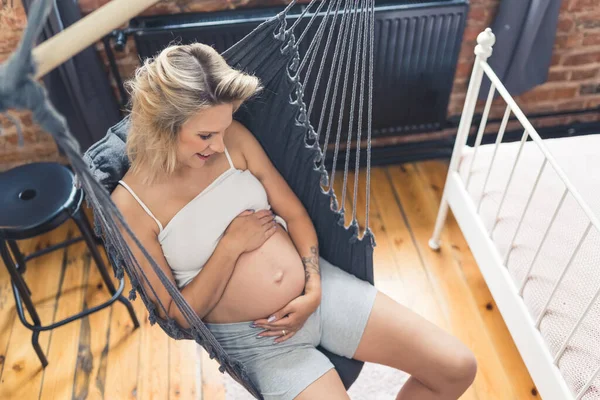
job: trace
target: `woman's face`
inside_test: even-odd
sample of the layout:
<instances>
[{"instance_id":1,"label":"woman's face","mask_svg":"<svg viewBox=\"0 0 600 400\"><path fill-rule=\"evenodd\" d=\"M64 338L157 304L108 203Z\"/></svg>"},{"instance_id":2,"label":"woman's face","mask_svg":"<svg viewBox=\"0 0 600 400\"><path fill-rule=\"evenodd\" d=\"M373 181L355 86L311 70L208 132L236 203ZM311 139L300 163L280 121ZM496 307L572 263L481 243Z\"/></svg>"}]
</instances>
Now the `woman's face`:
<instances>
[{"instance_id":1,"label":"woman's face","mask_svg":"<svg viewBox=\"0 0 600 400\"><path fill-rule=\"evenodd\" d=\"M225 130L232 124L233 104L221 104L202 110L189 119L182 127L178 136L178 144L177 155L179 163L194 168L202 167L213 155L224 151L224 138Z\"/></svg>"}]
</instances>

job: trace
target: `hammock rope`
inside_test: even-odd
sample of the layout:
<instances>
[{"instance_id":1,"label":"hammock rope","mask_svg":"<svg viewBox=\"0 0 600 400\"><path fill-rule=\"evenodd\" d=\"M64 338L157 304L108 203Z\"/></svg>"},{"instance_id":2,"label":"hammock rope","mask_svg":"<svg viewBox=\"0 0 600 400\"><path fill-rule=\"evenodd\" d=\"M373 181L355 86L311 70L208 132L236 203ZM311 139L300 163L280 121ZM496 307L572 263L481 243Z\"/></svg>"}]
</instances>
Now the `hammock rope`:
<instances>
[{"instance_id":1,"label":"hammock rope","mask_svg":"<svg viewBox=\"0 0 600 400\"><path fill-rule=\"evenodd\" d=\"M334 157L333 159L332 176L330 185L333 186L335 179L336 165L339 152L339 148L341 137L341 133L343 125L343 112L346 99L350 68L345 68L345 73L342 91L341 102L337 128ZM353 16L350 31L350 38L348 48L348 60L347 64L349 67L354 47L354 39L358 14L358 10L359 0L355 0L355 6L352 12ZM348 160L345 161L344 178L341 199L342 197L342 205L339 211L341 215L345 214L346 193L348 170ZM351 230L358 231L358 225L353 220L350 226ZM352 125L350 124L348 128L350 132L348 136L348 140L351 140ZM339 71L342 69L343 61L341 61ZM343 219L338 222L343 224Z\"/></svg>"},{"instance_id":2,"label":"hammock rope","mask_svg":"<svg viewBox=\"0 0 600 400\"><path fill-rule=\"evenodd\" d=\"M315 80L315 85L308 108L307 118L310 118L321 79L325 64L326 57L322 57L321 62L317 76ZM323 53L328 55L328 50L330 46L339 13L339 8L341 4L342 0L337 0L335 13L331 28L329 32ZM310 63L304 82L304 88L306 91L306 85L308 84L314 63L317 57L318 49L311 57ZM312 137L316 137L316 141L318 142L322 119L325 113L322 113L320 120L319 128L318 128L316 133L311 126L310 132ZM311 45L318 43L317 47L320 47L324 30L323 28L316 39ZM345 21L346 13L344 13L342 24L343 25ZM334 61L332 65L334 65L337 58L334 54ZM325 95L326 101L328 97L328 90ZM324 24L320 25L324 28ZM334 3L331 1L330 5ZM302 68L301 64L300 71ZM337 46L336 51L337 53Z\"/></svg>"},{"instance_id":3,"label":"hammock rope","mask_svg":"<svg viewBox=\"0 0 600 400\"><path fill-rule=\"evenodd\" d=\"M355 160L354 191L353 195L354 203L355 205L358 194L358 186L360 170L359 171L360 156L363 116L365 80L366 57L361 57L362 66L361 64L360 87L359 104L357 140ZM362 38L362 48L367 51L367 33L369 30L368 24L370 23L369 14L365 15L365 12L361 12L361 19L364 18L364 28L358 32L362 34L364 30L364 35ZM356 220L356 213L357 207L353 207L353 220ZM355 81L354 91L356 92L356 79ZM353 106L351 109L351 115L353 115ZM356 68L355 73L356 75ZM354 102L354 95L353 100Z\"/></svg>"},{"instance_id":4,"label":"hammock rope","mask_svg":"<svg viewBox=\"0 0 600 400\"><path fill-rule=\"evenodd\" d=\"M339 84L339 78L341 74L341 67L337 67L338 56L342 65L345 52L345 44L347 36L347 17L348 13L344 12L340 30L343 26L342 35L341 34L342 40L338 41L334 51L333 60L326 89L324 107L326 109L329 96L329 92L331 87L331 83L335 72L335 84L332 97L331 106L328 115L329 115L325 138L325 143L329 143L335 106ZM327 150L327 146L324 146L320 169L323 176L322 184L329 187L328 193L333 194L333 209L336 210L338 209L337 199L333 193L333 185L327 177L325 169L324 162ZM319 138L325 113L322 113L319 122L317 132L317 140ZM323 67L325 59L324 57L322 64ZM340 58L340 47L342 51ZM334 174L332 170L332 179ZM345 4L349 4L347 0Z\"/></svg>"},{"instance_id":5,"label":"hammock rope","mask_svg":"<svg viewBox=\"0 0 600 400\"><path fill-rule=\"evenodd\" d=\"M362 29L358 29L358 33L356 53L356 57L354 61L354 79L352 88L350 114L349 132L347 139L343 189L343 199L347 185L349 164L351 148L352 133L355 111L356 90L359 74L359 64L358 56L361 52L362 40ZM356 215L356 211L357 207L353 207L352 220L351 224L358 226ZM359 26L363 25L363 20L366 20L364 13L360 11ZM353 204L356 204L357 194L357 185L354 188ZM357 127L358 140L360 139L361 125ZM359 121L362 121L362 107L359 111ZM359 174L359 170L355 169L355 179L358 179ZM357 163L359 160L358 155L359 157L360 146L357 147ZM364 7L366 0L362 0L361 8ZM364 84L364 79L361 80ZM359 140L358 145L360 144Z\"/></svg>"},{"instance_id":6,"label":"hammock rope","mask_svg":"<svg viewBox=\"0 0 600 400\"><path fill-rule=\"evenodd\" d=\"M308 188L309 194L300 194L322 239L329 234L327 223L314 218L320 211L322 195L326 195L331 213L337 220L337 224L343 226L352 136L356 130L356 150L353 203L357 205L364 100L367 104L366 220L363 237L359 240L357 207L353 207L352 222L345 230L351 233L347 249L323 248L331 257L352 260L353 273L362 275L372 283L372 249L376 243L369 226L371 139L373 72L374 0L331 0L325 12L325 1L312 0L289 27L287 20L295 0L274 18L266 21L222 55L233 66L240 65L250 72L262 68L261 79L267 88L289 90L289 95L266 89L265 97L248 106L248 114L259 114L261 104L271 101L273 115L283 115L284 122L262 117L244 121L255 126L252 132L277 130L287 133L270 143L261 143L272 156L277 156L269 147L289 150L293 160L273 159L293 187L302 186L291 171L291 163L305 164L310 161L310 170L317 175L315 187ZM80 145L70 132L66 120L52 105L43 86L35 80L41 75L33 47L52 8L53 0L39 0L31 5L27 26L17 49L0 68L0 109L16 127L20 146L24 144L23 133L19 122L8 113L7 109L28 109L42 129L51 135L75 172L77 185L85 192L87 204L93 208L96 234L102 237L116 277L120 279L128 273L132 287L129 297L133 300L138 293L148 310L150 323L158 323L172 338L194 340L219 362L221 372L227 372L256 398L262 398L259 391L240 362L229 357L174 284L165 274L136 237L111 199L105 181L101 182L93 168L93 145L82 158ZM342 191L340 208L333 191L352 62L354 64ZM337 31L337 36L317 130L311 124L310 117L316 108L317 94L333 39ZM337 121L331 179L324 165L336 112L340 115ZM324 40L325 45L307 110L304 100L304 94ZM148 278L149 271L157 276L171 298L170 304L162 304ZM307 37L317 18L321 18L315 35L301 61L298 46ZM151 270L145 271L133 254L125 237L129 238L140 250ZM184 328L168 315L173 303L189 328ZM294 32L301 22L309 18L297 41ZM327 114L327 126L322 150L320 137ZM128 121L127 117L113 128L126 129ZM301 137L304 151L295 147L296 137ZM354 116L357 96L359 95L357 125ZM273 100L283 96L288 104ZM263 67L267 61L273 61L269 68ZM345 66L345 74L341 83L341 73ZM149 6L157 1L146 0ZM364 270L356 270L359 263ZM145 0L136 0L138 6ZM285 138L289 131L291 139Z\"/></svg>"},{"instance_id":7,"label":"hammock rope","mask_svg":"<svg viewBox=\"0 0 600 400\"><path fill-rule=\"evenodd\" d=\"M371 166L371 151L372 129L372 105L374 62L374 47L375 25L375 17L374 0L369 7L369 47L368 52L369 62L368 85L367 93L368 99L367 113L368 111L367 132L367 151L366 174L366 210L365 225L368 232L366 233L372 235L369 222L370 210L370 196Z\"/></svg>"}]
</instances>

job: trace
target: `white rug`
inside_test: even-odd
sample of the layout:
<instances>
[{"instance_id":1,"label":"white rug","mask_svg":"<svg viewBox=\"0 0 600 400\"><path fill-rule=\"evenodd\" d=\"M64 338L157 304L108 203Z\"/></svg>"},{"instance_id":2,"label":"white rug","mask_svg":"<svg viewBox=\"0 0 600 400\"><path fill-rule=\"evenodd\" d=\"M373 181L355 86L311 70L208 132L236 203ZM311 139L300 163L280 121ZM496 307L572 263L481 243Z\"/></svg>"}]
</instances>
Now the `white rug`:
<instances>
[{"instance_id":1,"label":"white rug","mask_svg":"<svg viewBox=\"0 0 600 400\"><path fill-rule=\"evenodd\" d=\"M353 384L348 393L352 400L394 400L401 387L410 376L406 373L381 365L369 363L365 363L361 373L355 383ZM225 380L224 384L226 393L225 400L251 400L255 399L250 395L236 382L227 374L224 374Z\"/></svg>"}]
</instances>

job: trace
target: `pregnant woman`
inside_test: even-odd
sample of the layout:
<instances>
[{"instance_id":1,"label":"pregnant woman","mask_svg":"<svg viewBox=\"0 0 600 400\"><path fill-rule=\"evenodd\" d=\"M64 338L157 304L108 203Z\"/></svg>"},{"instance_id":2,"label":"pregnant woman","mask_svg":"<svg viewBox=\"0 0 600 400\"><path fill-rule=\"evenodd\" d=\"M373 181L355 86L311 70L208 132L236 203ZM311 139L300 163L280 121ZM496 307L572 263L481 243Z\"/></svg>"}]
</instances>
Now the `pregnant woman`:
<instances>
[{"instance_id":1,"label":"pregnant woman","mask_svg":"<svg viewBox=\"0 0 600 400\"><path fill-rule=\"evenodd\" d=\"M266 399L348 399L347 393L333 365L316 347L320 345L332 352L350 358L387 365L407 372L412 375L397 395L397 399L457 399L471 384L476 374L476 362L470 350L458 340L377 290L371 285L347 273L319 256L316 232L306 210L274 166L254 136L241 124L232 119L233 112L246 100L261 90L258 79L231 68L213 48L200 44L170 46L139 68L128 86L131 96L131 128L126 142L131 167L111 196L138 238L229 354L245 365L251 378ZM157 300L168 305L169 316L185 327L185 320L136 246L131 247L156 291Z\"/></svg>"}]
</instances>

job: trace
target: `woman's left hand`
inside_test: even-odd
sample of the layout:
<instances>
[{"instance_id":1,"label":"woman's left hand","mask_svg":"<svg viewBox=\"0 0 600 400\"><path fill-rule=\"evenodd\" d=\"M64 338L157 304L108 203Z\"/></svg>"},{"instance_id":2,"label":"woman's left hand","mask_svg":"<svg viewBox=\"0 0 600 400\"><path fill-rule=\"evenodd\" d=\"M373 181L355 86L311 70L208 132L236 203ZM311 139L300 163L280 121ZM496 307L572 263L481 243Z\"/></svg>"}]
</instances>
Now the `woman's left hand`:
<instances>
[{"instance_id":1,"label":"woman's left hand","mask_svg":"<svg viewBox=\"0 0 600 400\"><path fill-rule=\"evenodd\" d=\"M317 296L308 294L297 297L280 310L267 319L262 319L254 321L254 326L265 329L266 330L257 336L263 337L278 337L274 343L280 343L292 337L297 331L301 329L304 324L311 314L317 309L320 302Z\"/></svg>"}]
</instances>

